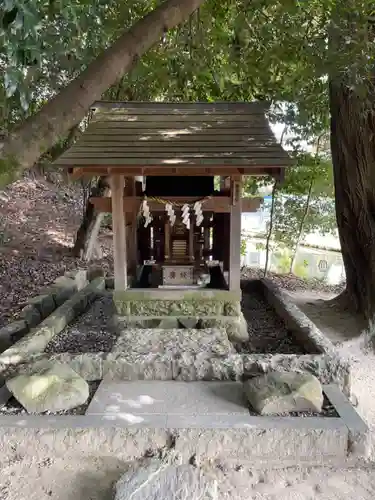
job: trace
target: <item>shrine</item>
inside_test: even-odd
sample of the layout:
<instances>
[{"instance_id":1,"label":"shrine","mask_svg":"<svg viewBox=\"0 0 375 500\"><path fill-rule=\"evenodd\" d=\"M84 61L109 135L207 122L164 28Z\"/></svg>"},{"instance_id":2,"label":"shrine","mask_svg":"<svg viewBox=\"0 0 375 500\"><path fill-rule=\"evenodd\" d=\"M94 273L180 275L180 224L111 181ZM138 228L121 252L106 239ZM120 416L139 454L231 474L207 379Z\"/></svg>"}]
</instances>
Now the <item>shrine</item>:
<instances>
[{"instance_id":1,"label":"shrine","mask_svg":"<svg viewBox=\"0 0 375 500\"><path fill-rule=\"evenodd\" d=\"M98 102L93 105L91 122L76 143L61 156L56 163L68 168L72 176L110 176L111 197L90 198L97 211L112 213L115 288L114 299L119 314L129 317L199 316L204 317L239 316L240 310L241 213L258 210L261 202L260 198L242 198L242 176L270 176L281 179L285 168L291 163L288 155L276 141L266 117L267 107L264 103L230 103Z\"/></svg>"}]
</instances>

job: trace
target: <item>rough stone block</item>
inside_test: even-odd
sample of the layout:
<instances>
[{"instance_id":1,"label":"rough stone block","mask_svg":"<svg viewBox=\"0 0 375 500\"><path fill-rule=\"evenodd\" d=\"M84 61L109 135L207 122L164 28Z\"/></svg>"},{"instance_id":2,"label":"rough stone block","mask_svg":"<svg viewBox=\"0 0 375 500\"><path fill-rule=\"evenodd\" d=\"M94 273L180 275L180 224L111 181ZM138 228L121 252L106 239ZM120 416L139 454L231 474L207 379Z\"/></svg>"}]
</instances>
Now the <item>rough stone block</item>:
<instances>
[{"instance_id":1,"label":"rough stone block","mask_svg":"<svg viewBox=\"0 0 375 500\"><path fill-rule=\"evenodd\" d=\"M0 329L0 342L4 341L5 342L10 342L10 344L17 341L23 337L29 330L29 328L25 320L18 320L20 321L15 321L5 326Z\"/></svg>"},{"instance_id":2,"label":"rough stone block","mask_svg":"<svg viewBox=\"0 0 375 500\"><path fill-rule=\"evenodd\" d=\"M173 380L176 369L176 361L169 355L164 355L152 354L131 356L130 358L122 353L109 353L103 362L103 377L107 377L113 380Z\"/></svg>"},{"instance_id":3,"label":"rough stone block","mask_svg":"<svg viewBox=\"0 0 375 500\"><path fill-rule=\"evenodd\" d=\"M87 381L92 381L101 380L103 377L103 371L104 361L108 354L104 352L98 352L96 353L87 353L77 354L67 353L55 354L49 357L51 360L69 365L75 372Z\"/></svg>"},{"instance_id":4,"label":"rough stone block","mask_svg":"<svg viewBox=\"0 0 375 500\"><path fill-rule=\"evenodd\" d=\"M38 308L33 305L29 304L23 308L20 314L20 318L24 320L27 324L29 328L32 328L36 326L42 321L42 317Z\"/></svg>"},{"instance_id":5,"label":"rough stone block","mask_svg":"<svg viewBox=\"0 0 375 500\"><path fill-rule=\"evenodd\" d=\"M107 277L105 280L105 285L107 289L114 289L114 277Z\"/></svg>"},{"instance_id":6,"label":"rough stone block","mask_svg":"<svg viewBox=\"0 0 375 500\"><path fill-rule=\"evenodd\" d=\"M99 277L105 277L105 270L100 266L90 266L87 271L87 278L90 282Z\"/></svg>"},{"instance_id":7,"label":"rough stone block","mask_svg":"<svg viewBox=\"0 0 375 500\"><path fill-rule=\"evenodd\" d=\"M214 500L218 500L217 491L217 484L216 480L206 477L202 470L196 468L190 465L169 465L156 459L132 465L126 472L116 483L114 489L114 500Z\"/></svg>"},{"instance_id":8,"label":"rough stone block","mask_svg":"<svg viewBox=\"0 0 375 500\"><path fill-rule=\"evenodd\" d=\"M248 422L244 422L236 428L207 429L197 428L186 428L180 431L176 431L175 453L179 455L182 461L188 461L193 455L198 463L214 459L222 464L232 465L234 463L264 464L267 468L281 463L285 466L293 464L294 465L326 463L333 459L342 462L346 460L348 434L346 426L337 422L325 422L332 419L318 419L322 421L314 426L307 426L303 419L296 421L293 425L282 422L283 417L267 422L261 423L258 417L249 417Z\"/></svg>"},{"instance_id":9,"label":"rough stone block","mask_svg":"<svg viewBox=\"0 0 375 500\"><path fill-rule=\"evenodd\" d=\"M339 356L323 355L289 355L285 354L267 355L254 354L246 355L242 355L244 370L244 375L245 379L264 373L271 371L294 371L307 372L315 375L322 384L336 383L345 394L350 394L350 363Z\"/></svg>"},{"instance_id":10,"label":"rough stone block","mask_svg":"<svg viewBox=\"0 0 375 500\"><path fill-rule=\"evenodd\" d=\"M166 317L168 318L163 318L160 322L158 326L158 328L165 329L178 329L179 327L179 323L177 318L175 317Z\"/></svg>"},{"instance_id":11,"label":"rough stone block","mask_svg":"<svg viewBox=\"0 0 375 500\"><path fill-rule=\"evenodd\" d=\"M241 313L241 305L239 301L237 302L226 302L224 303L223 314L225 316L239 316Z\"/></svg>"},{"instance_id":12,"label":"rough stone block","mask_svg":"<svg viewBox=\"0 0 375 500\"><path fill-rule=\"evenodd\" d=\"M88 283L88 275L87 270L82 269L78 269L78 270L66 272L64 276L70 279L74 280L79 291L86 287Z\"/></svg>"},{"instance_id":13,"label":"rough stone block","mask_svg":"<svg viewBox=\"0 0 375 500\"><path fill-rule=\"evenodd\" d=\"M49 290L53 297L55 302L56 307L58 307L71 298L78 291L76 287L74 286L69 288L63 287L51 287L45 291Z\"/></svg>"},{"instance_id":14,"label":"rough stone block","mask_svg":"<svg viewBox=\"0 0 375 500\"><path fill-rule=\"evenodd\" d=\"M330 402L334 405L336 410L348 428L348 451L351 457L369 458L371 448L371 440L370 431L368 427L358 414L349 401L335 384L332 384L324 386L324 391Z\"/></svg>"},{"instance_id":15,"label":"rough stone block","mask_svg":"<svg viewBox=\"0 0 375 500\"><path fill-rule=\"evenodd\" d=\"M34 367L33 373L29 375L20 375L6 381L7 388L29 413L39 413L47 411L52 411L67 410L85 403L89 396L89 387L86 381L80 377L68 366L56 363L36 363Z\"/></svg>"},{"instance_id":16,"label":"rough stone block","mask_svg":"<svg viewBox=\"0 0 375 500\"><path fill-rule=\"evenodd\" d=\"M105 283L104 278L97 278L84 289L79 292L57 309L36 328L29 332L25 337L2 353L0 356L0 365L6 366L13 364L21 363L29 354L36 353L43 351L55 334L63 330L63 328L73 320L76 314L77 310L81 311L81 306L95 299L100 291L104 289Z\"/></svg>"},{"instance_id":17,"label":"rough stone block","mask_svg":"<svg viewBox=\"0 0 375 500\"><path fill-rule=\"evenodd\" d=\"M310 352L313 353L329 354L334 355L336 352L334 345L300 309L294 304L290 298L284 291L279 289L274 283L267 279L262 279L260 282L262 292L266 299L284 321L287 327L292 333L296 340Z\"/></svg>"},{"instance_id":18,"label":"rough stone block","mask_svg":"<svg viewBox=\"0 0 375 500\"><path fill-rule=\"evenodd\" d=\"M306 411L321 412L323 403L323 394L322 387L318 379L309 373L285 372L270 372L270 373L253 378L244 382L244 391L252 407L261 415L267 415Z\"/></svg>"},{"instance_id":19,"label":"rough stone block","mask_svg":"<svg viewBox=\"0 0 375 500\"><path fill-rule=\"evenodd\" d=\"M181 317L179 318L178 319L178 323L184 328L188 329L192 329L196 328L199 318L195 317Z\"/></svg>"},{"instance_id":20,"label":"rough stone block","mask_svg":"<svg viewBox=\"0 0 375 500\"><path fill-rule=\"evenodd\" d=\"M55 301L52 292L51 294L47 294L36 296L30 299L29 299L28 303L38 309L39 312L42 319L44 319L50 315L56 308Z\"/></svg>"},{"instance_id":21,"label":"rough stone block","mask_svg":"<svg viewBox=\"0 0 375 500\"><path fill-rule=\"evenodd\" d=\"M228 339L225 330L219 329L170 329L166 330L162 329L146 329L140 330L127 328L121 332L119 337L115 345L112 350L113 353L124 353L129 360L134 356L145 355L150 353L161 354L170 354L174 356L179 356L182 352L194 354L204 353L211 356L226 355L236 352Z\"/></svg>"},{"instance_id":22,"label":"rough stone block","mask_svg":"<svg viewBox=\"0 0 375 500\"><path fill-rule=\"evenodd\" d=\"M242 379L243 373L243 365L242 356L238 354L232 354L225 357L215 357L211 358L212 379L223 380L238 380Z\"/></svg>"},{"instance_id":23,"label":"rough stone block","mask_svg":"<svg viewBox=\"0 0 375 500\"><path fill-rule=\"evenodd\" d=\"M200 323L202 328L224 328L226 331L229 339L233 342L241 343L249 340L249 336L247 323L242 313L237 317L233 316L220 316L213 318L202 318Z\"/></svg>"},{"instance_id":24,"label":"rough stone block","mask_svg":"<svg viewBox=\"0 0 375 500\"><path fill-rule=\"evenodd\" d=\"M218 316L223 314L224 304L222 301L201 298L201 300L189 299L186 300L177 298L167 300L144 298L139 298L136 300L129 300L127 295L123 301L121 294L115 293L114 298L115 307L119 315L124 316L193 316L197 317L212 316Z\"/></svg>"}]
</instances>

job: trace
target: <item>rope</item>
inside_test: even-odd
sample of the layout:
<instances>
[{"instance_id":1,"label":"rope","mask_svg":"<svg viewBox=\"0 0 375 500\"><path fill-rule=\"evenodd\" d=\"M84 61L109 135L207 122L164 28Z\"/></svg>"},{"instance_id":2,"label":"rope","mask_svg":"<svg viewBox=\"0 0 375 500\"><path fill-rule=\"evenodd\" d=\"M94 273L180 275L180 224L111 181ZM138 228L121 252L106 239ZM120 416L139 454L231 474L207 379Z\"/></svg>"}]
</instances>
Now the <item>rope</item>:
<instances>
[{"instance_id":1,"label":"rope","mask_svg":"<svg viewBox=\"0 0 375 500\"><path fill-rule=\"evenodd\" d=\"M150 200L164 205L169 204L173 206L174 207L182 207L185 205L193 205L198 202L202 204L212 198L212 196L208 196L194 201L189 203L174 202L164 199L156 197L151 196L143 198L146 200Z\"/></svg>"}]
</instances>

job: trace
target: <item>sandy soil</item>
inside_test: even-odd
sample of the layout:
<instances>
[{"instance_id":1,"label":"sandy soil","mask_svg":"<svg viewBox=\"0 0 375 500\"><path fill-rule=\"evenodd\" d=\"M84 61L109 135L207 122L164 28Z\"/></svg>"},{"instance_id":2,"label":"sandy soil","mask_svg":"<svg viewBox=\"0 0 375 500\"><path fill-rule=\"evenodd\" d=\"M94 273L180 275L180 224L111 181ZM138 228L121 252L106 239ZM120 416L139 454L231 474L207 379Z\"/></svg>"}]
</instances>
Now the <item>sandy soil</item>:
<instances>
[{"instance_id":1,"label":"sandy soil","mask_svg":"<svg viewBox=\"0 0 375 500\"><path fill-rule=\"evenodd\" d=\"M351 469L321 468L291 468L271 471L242 469L238 471L218 469L213 470L219 483L220 500L346 500L354 498L358 500L373 500L375 496L375 463L370 462L361 468ZM126 470L126 464L114 459L89 456L84 460L62 458L43 460L33 457L31 452L30 457L23 457L2 467L0 478L0 499L5 500L46 500L51 498L58 500L109 500L111 496L111 485ZM358 411L375 431L375 355L366 349L366 337L361 334L361 326L353 318L343 315L319 301L316 294L300 292L289 292L296 302L327 334L342 352L350 357L356 368L353 380L354 391L359 400ZM320 294L319 298L329 298L328 294L324 295Z\"/></svg>"}]
</instances>

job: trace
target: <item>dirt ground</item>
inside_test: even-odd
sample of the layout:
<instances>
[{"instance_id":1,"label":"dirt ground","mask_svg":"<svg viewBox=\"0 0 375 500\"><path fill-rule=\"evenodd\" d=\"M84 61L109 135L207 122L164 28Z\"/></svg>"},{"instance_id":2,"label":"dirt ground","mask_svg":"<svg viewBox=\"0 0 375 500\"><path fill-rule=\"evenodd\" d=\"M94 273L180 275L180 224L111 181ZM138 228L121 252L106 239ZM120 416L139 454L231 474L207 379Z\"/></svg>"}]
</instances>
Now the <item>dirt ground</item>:
<instances>
[{"instance_id":1,"label":"dirt ground","mask_svg":"<svg viewBox=\"0 0 375 500\"><path fill-rule=\"evenodd\" d=\"M22 303L31 295L37 294L40 288L68 269L79 266L80 262L70 256L69 250L79 223L82 207L77 197L77 188L52 186L44 181L27 179L14 184L0 195L0 326L15 316ZM88 453L86 459L67 457L43 459L31 451L27 456L20 456L8 463L2 463L0 478L0 500L111 500L111 484L120 476L126 468L126 463L106 457L99 458ZM358 469L310 468L289 468L274 471L244 469L237 471L215 469L220 491L219 500L348 500L373 500L375 496L375 454L371 462ZM359 402L358 411L375 431L375 354L366 348L366 335L361 335L362 326L357 320L326 305L320 301L331 297L327 290L311 291L306 286L301 290L296 280L276 277L277 283L287 289L293 299L306 313L331 339L344 355L350 356L354 367L353 388ZM103 238L102 245L105 249L107 239Z\"/></svg>"}]
</instances>

